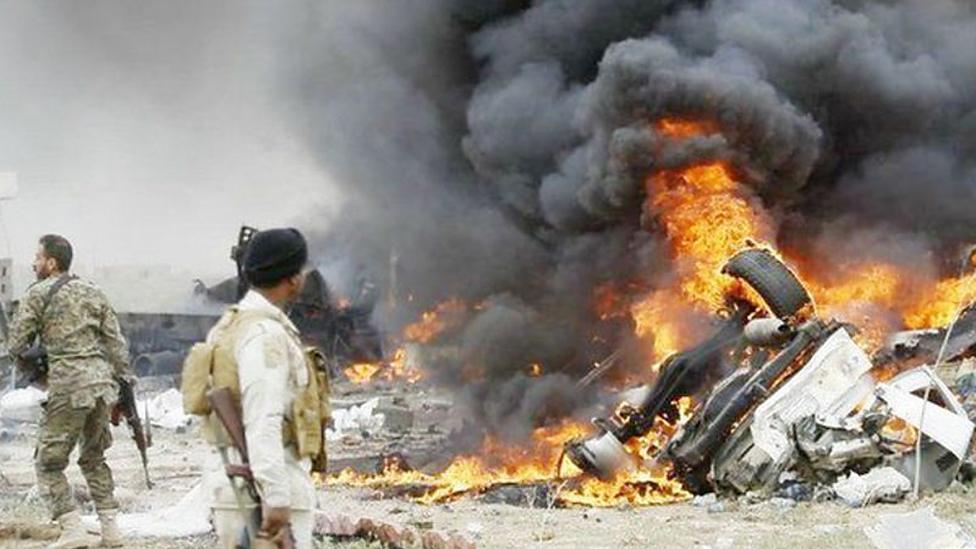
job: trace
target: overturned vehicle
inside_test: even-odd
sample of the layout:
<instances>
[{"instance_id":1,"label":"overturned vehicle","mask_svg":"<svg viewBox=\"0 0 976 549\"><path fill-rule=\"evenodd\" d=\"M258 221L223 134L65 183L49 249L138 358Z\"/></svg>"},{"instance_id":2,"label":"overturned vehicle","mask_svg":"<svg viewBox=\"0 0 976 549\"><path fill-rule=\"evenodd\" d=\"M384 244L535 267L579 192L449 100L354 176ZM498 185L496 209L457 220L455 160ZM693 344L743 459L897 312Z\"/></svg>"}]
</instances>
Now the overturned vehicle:
<instances>
[{"instance_id":1,"label":"overturned vehicle","mask_svg":"<svg viewBox=\"0 0 976 549\"><path fill-rule=\"evenodd\" d=\"M658 417L676 419L678 399L694 395L701 403L672 439L652 457L656 462L671 462L673 471L691 492L770 493L778 488L781 475L788 471L809 483L830 484L847 473L889 466L922 489L939 490L951 483L967 455L974 426L960 402L927 364L937 362L931 351L942 338L951 358L959 358L976 346L966 335L950 339L950 332L934 330L901 338L878 353L874 360L852 339L853 326L816 317L811 297L794 274L768 250L752 247L734 255L722 271L743 281L760 296L765 308L741 300L731 304L711 337L695 347L667 358L655 382L636 403L622 403L611 417L594 419L598 434L568 443L565 454L581 469L605 478L639 467L638 458L628 451L628 443L649 433ZM909 355L915 361L911 367L901 367Z\"/></svg>"}]
</instances>

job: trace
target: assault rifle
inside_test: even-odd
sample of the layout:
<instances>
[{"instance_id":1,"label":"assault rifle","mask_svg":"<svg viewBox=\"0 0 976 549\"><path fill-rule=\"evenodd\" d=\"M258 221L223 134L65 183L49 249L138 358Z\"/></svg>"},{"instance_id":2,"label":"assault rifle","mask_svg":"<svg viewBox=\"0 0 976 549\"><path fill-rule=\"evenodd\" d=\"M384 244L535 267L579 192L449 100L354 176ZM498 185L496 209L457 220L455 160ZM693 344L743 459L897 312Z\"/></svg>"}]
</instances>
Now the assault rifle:
<instances>
[{"instance_id":1,"label":"assault rifle","mask_svg":"<svg viewBox=\"0 0 976 549\"><path fill-rule=\"evenodd\" d=\"M241 513L245 523L245 530L242 537L238 541L238 546L245 548L256 548L259 539L263 542L271 541L277 549L294 549L295 541L289 525L285 525L272 540L263 539L260 529L262 519L261 499L250 467L243 422L239 408L228 388L222 387L208 391L207 396L211 408L226 431L232 447L236 449L241 458L241 465L230 463L226 447L217 445L225 468L225 473L232 487ZM248 495L257 506L249 513L246 508L245 497L235 479L241 478Z\"/></svg>"},{"instance_id":2,"label":"assault rifle","mask_svg":"<svg viewBox=\"0 0 976 549\"><path fill-rule=\"evenodd\" d=\"M151 433L149 427L148 408L145 429L139 416L133 386L125 377L117 376L115 380L119 386L118 402L112 414L112 424L118 426L124 417L132 433L132 437L139 451L143 467L146 484L150 490L153 486L148 471L147 448L152 445Z\"/></svg>"}]
</instances>

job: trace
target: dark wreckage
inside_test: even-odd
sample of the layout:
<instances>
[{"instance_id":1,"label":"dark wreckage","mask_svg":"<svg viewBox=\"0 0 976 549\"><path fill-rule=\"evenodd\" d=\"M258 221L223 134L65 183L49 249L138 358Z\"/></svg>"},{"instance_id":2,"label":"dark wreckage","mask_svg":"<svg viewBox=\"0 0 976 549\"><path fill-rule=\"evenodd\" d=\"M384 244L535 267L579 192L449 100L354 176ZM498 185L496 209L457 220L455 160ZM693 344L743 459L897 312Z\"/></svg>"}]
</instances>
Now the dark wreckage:
<instances>
[{"instance_id":1,"label":"dark wreckage","mask_svg":"<svg viewBox=\"0 0 976 549\"><path fill-rule=\"evenodd\" d=\"M579 468L605 478L638 467L639 458L628 452L626 443L649 432L658 416L676 418L676 403L680 397L706 395L693 415L653 459L672 462L674 472L691 492L769 493L777 488L782 473L789 471L812 483L829 484L844 474L888 466L927 489L943 489L953 480L969 449L974 426L956 397L930 367L943 340L945 361L959 360L976 352L974 331L964 327L976 323L976 312L971 307L961 314L955 335L949 336L944 329L900 334L872 358L852 339L853 326L817 317L809 294L794 274L768 250L751 247L732 256L723 271L746 282L763 298L765 308L738 301L728 308L711 337L695 347L667 358L653 386L647 387L640 402L623 404L608 418L594 419L598 434L568 443L565 453ZM725 375L719 383L709 387L717 372Z\"/></svg>"}]
</instances>

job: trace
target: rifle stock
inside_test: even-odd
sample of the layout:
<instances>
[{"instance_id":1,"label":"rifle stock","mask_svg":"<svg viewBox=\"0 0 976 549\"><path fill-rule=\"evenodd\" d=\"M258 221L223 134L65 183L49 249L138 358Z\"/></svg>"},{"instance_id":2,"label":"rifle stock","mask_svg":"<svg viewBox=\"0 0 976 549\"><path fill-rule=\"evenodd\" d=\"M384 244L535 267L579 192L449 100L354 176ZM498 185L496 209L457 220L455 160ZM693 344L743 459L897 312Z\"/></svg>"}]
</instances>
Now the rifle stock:
<instances>
[{"instance_id":1,"label":"rifle stock","mask_svg":"<svg viewBox=\"0 0 976 549\"><path fill-rule=\"evenodd\" d=\"M223 387L211 390L206 394L211 406L228 435L232 445L239 453L245 466L249 464L249 460L243 423L238 407L229 388Z\"/></svg>"},{"instance_id":2,"label":"rifle stock","mask_svg":"<svg viewBox=\"0 0 976 549\"><path fill-rule=\"evenodd\" d=\"M230 440L232 446L238 451L242 461L241 465L230 464L224 449L221 449L221 455L224 461L225 472L234 490L246 522L250 523L250 518L243 507L242 499L239 495L237 485L232 481L235 477L243 479L251 497L256 503L257 525L260 525L263 519L261 512L261 500L250 468L243 422L239 408L229 388L223 387L211 390L207 394L207 398L214 413L224 428ZM294 538L289 525L285 525L274 538L265 538L256 526L248 526L254 533L255 541L268 542L273 543L278 549L294 549Z\"/></svg>"}]
</instances>

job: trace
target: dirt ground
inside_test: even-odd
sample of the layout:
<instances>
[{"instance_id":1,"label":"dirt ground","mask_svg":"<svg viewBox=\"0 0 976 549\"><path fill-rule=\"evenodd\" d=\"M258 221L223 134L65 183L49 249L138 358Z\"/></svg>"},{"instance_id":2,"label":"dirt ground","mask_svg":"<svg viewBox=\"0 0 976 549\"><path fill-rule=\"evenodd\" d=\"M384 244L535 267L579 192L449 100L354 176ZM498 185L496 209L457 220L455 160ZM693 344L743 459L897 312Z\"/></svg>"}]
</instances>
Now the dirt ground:
<instances>
[{"instance_id":1,"label":"dirt ground","mask_svg":"<svg viewBox=\"0 0 976 549\"><path fill-rule=\"evenodd\" d=\"M976 531L976 494L958 484L945 493L925 497L919 502L851 509L839 503L802 503L786 508L768 502L749 504L739 501L724 501L717 510L686 503L646 508L582 509L534 509L502 504L489 504L468 498L446 504L426 506L402 500L383 499L369 490L329 487L320 492L321 508L357 518L364 516L402 525L423 524L442 532L461 532L485 548L568 548L665 547L732 548L871 547L863 528L874 525L882 514L905 512L932 505L941 519L957 522L971 533ZM199 480L202 443L194 434L157 430L149 456L155 488L146 490L137 453L124 428L115 430L116 442L107 455L118 482L117 493L123 512L147 511L172 505ZM8 436L0 442L0 548L41 548L55 532L33 490L34 477L32 466L33 428L27 425L18 436ZM176 539L132 539L126 547L148 548L212 547L215 540L211 535ZM89 513L93 512L78 468L72 463L68 473L82 507ZM378 547L364 542L338 543L323 539L321 547L359 548Z\"/></svg>"}]
</instances>

